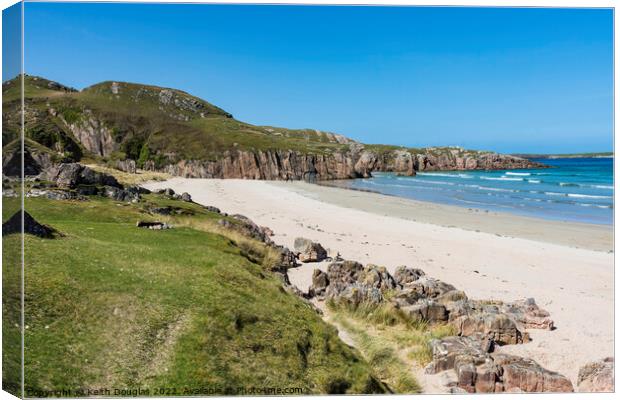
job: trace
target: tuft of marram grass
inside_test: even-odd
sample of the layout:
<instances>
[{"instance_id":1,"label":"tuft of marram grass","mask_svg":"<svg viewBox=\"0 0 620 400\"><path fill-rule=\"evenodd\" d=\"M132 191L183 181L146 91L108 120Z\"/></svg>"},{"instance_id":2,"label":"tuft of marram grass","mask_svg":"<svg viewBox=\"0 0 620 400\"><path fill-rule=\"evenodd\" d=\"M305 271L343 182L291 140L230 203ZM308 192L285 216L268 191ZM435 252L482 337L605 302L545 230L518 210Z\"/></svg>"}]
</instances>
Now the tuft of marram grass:
<instances>
[{"instance_id":1,"label":"tuft of marram grass","mask_svg":"<svg viewBox=\"0 0 620 400\"><path fill-rule=\"evenodd\" d=\"M366 358L379 376L386 381L392 390L397 393L416 393L421 391L421 387L410 373L412 368L419 368L424 366L432 360L432 350L430 344L431 339L454 335L455 331L453 326L446 324L430 324L426 321L410 318L400 310L389 303L363 303L356 307L350 305L337 302L330 298L325 302L333 320L347 331L353 338Z\"/></svg>"}]
</instances>

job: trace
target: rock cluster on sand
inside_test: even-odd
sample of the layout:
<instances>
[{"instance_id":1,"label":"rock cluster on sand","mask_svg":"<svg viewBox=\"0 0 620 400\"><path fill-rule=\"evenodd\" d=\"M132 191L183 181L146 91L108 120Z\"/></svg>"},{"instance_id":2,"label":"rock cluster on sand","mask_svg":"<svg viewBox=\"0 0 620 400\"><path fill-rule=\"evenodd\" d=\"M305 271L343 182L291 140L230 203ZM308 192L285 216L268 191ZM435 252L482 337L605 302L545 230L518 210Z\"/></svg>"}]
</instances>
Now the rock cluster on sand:
<instances>
[{"instance_id":1,"label":"rock cluster on sand","mask_svg":"<svg viewBox=\"0 0 620 400\"><path fill-rule=\"evenodd\" d=\"M383 267L370 264L365 266L353 261L340 261L329 264L326 272L315 269L308 295L320 299L329 299L338 303L356 307L363 303L389 304L413 320L420 320L432 323L446 323L454 326L457 335L435 340L431 344L434 359L426 368L426 373L436 373L452 369L456 375L456 381L450 383L454 390L469 392L573 392L572 383L566 377L543 368L531 359L495 353L496 346L525 343L530 339L525 329L553 329L553 323L548 312L538 307L533 299L526 299L508 303L496 301L480 301L468 299L465 293L445 282L429 277L421 270L402 266L397 268L393 276Z\"/></svg>"},{"instance_id":2,"label":"rock cluster on sand","mask_svg":"<svg viewBox=\"0 0 620 400\"><path fill-rule=\"evenodd\" d=\"M577 385L580 392L614 392L614 357L609 357L598 361L589 363L580 368L578 375Z\"/></svg>"},{"instance_id":3,"label":"rock cluster on sand","mask_svg":"<svg viewBox=\"0 0 620 400\"><path fill-rule=\"evenodd\" d=\"M297 251L299 260L303 263L312 262L317 262L322 261L327 258L327 252L318 242L313 242L308 239L299 237L295 239L294 246L295 251Z\"/></svg>"},{"instance_id":4,"label":"rock cluster on sand","mask_svg":"<svg viewBox=\"0 0 620 400\"><path fill-rule=\"evenodd\" d=\"M431 344L433 355L433 360L425 369L426 373L433 374L444 371L453 370L457 380L448 384L455 391L463 391L469 393L527 392L573 392L573 386L569 379L557 373L545 369L533 360L528 358L492 352L491 341L486 337L478 333L471 336L452 336L433 340Z\"/></svg>"}]
</instances>

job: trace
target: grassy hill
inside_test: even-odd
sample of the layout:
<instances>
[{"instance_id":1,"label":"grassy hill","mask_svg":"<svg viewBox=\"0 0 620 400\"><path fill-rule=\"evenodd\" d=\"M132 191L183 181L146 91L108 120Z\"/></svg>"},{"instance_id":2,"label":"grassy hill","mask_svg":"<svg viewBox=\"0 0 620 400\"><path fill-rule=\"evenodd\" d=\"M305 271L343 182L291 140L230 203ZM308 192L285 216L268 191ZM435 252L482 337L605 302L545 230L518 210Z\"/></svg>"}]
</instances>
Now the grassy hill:
<instances>
[{"instance_id":1,"label":"grassy hill","mask_svg":"<svg viewBox=\"0 0 620 400\"><path fill-rule=\"evenodd\" d=\"M327 153L345 150L352 141L339 135L308 129L296 130L248 124L234 119L231 114L205 101L182 91L146 85L120 82L102 82L78 92L40 77L26 75L24 79L26 98L26 136L57 151L66 153L76 159L83 156L105 159L125 159L161 161L162 155L173 155L177 159L213 159L226 150L238 149L247 150L289 149L306 153ZM3 83L3 101L6 111L3 115L3 147L19 136L19 77ZM113 141L109 151L98 154L84 147L72 132L70 125L78 126L86 124L92 119L99 121L99 128L106 128Z\"/></svg>"},{"instance_id":2,"label":"grassy hill","mask_svg":"<svg viewBox=\"0 0 620 400\"><path fill-rule=\"evenodd\" d=\"M390 163L403 152L413 155L422 155L437 159L442 158L452 160L445 165L455 167L455 157L479 157L491 153L452 147L410 148L399 146L376 144L362 144L341 135L309 129L289 129L270 126L259 126L236 120L229 112L183 91L142 84L106 81L78 91L40 77L25 75L24 79L26 112L25 117L25 133L27 137L56 153L56 159L76 161L84 158L94 163L114 163L119 160L132 159L142 168L148 160L157 170L185 159L206 162L220 160L226 151L240 150L251 153L289 151L304 155L323 156L348 155L348 160L332 158L332 162L341 163L341 169L348 163L355 163L355 157L350 157L352 150L367 150L374 153L378 158ZM3 83L3 147L19 137L21 117L19 112L21 105L19 98L20 78Z\"/></svg>"},{"instance_id":3,"label":"grassy hill","mask_svg":"<svg viewBox=\"0 0 620 400\"><path fill-rule=\"evenodd\" d=\"M195 204L178 201L151 194L138 203L123 203L92 196L86 201L62 201L39 198L26 198L26 210L37 220L58 230L62 235L51 240L25 235L26 285L25 380L31 396L49 389L148 388L151 395L182 395L184 389L215 388L235 391L239 388L302 388L303 393L359 393L382 392L386 388L374 378L371 368L358 353L340 341L334 328L326 324L311 307L295 295L283 289L281 282L269 269L270 249L263 244L224 230L216 223L222 216ZM15 394L19 380L19 347L7 345L19 342L19 311L19 251L19 235L3 236L3 289L4 387ZM174 225L173 229L159 231L136 228L136 221L154 219L147 211L154 206L170 206L178 210L174 217L158 217ZM19 207L19 199L3 197L3 222ZM153 393L153 388L176 388L176 392Z\"/></svg>"}]
</instances>

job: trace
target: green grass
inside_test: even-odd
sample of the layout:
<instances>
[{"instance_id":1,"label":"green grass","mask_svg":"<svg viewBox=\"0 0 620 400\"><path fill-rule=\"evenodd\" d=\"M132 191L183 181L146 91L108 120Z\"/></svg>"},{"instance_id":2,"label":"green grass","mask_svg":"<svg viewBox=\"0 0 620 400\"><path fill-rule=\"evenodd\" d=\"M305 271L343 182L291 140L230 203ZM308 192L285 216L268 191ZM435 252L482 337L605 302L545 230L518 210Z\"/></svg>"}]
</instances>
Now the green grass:
<instances>
[{"instance_id":1,"label":"green grass","mask_svg":"<svg viewBox=\"0 0 620 400\"><path fill-rule=\"evenodd\" d=\"M55 239L41 239L26 234L26 353L25 376L27 389L36 390L89 388L188 387L302 387L305 393L325 393L331 391L362 393L382 390L383 386L373 378L370 368L360 355L339 340L335 329L327 324L302 300L282 289L280 282L260 263L251 262L235 240L209 230L220 216L205 211L199 206L149 195L143 203L129 205L95 197L83 202L55 201L39 198L26 198L26 210L39 221L58 229L65 236ZM19 313L17 300L19 292L15 253L5 251L3 264L4 298L5 302L3 332L5 343L19 337L19 332L11 323ZM172 223L179 223L173 230L156 231L135 228L136 219L155 219L142 211L147 204L164 204L172 202L186 212ZM16 383L19 377L10 364L19 360L18 349L5 347L3 383ZM3 238L5 250L19 244L18 234ZM3 221L10 217L12 199L5 199ZM186 219L193 219L199 227L188 227Z\"/></svg>"},{"instance_id":2,"label":"green grass","mask_svg":"<svg viewBox=\"0 0 620 400\"><path fill-rule=\"evenodd\" d=\"M423 321L411 319L388 303L377 304L363 303L355 308L328 300L327 305L329 312L329 318L351 335L356 345L381 379L387 382L390 388L396 393L418 393L423 390L412 374L414 368L422 368L432 360L431 340L456 334L453 327L446 324L429 324Z\"/></svg>"}]
</instances>

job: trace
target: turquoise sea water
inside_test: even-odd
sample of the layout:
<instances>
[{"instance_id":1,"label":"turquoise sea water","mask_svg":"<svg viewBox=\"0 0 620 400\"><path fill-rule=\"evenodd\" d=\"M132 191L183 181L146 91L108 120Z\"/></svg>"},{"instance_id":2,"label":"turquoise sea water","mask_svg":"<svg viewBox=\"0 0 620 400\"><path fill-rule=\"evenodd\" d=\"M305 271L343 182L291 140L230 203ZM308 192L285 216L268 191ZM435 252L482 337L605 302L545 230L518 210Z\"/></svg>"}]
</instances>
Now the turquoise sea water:
<instances>
[{"instance_id":1,"label":"turquoise sea water","mask_svg":"<svg viewBox=\"0 0 620 400\"><path fill-rule=\"evenodd\" d=\"M613 158L575 158L573 159L552 159L536 160L554 168L544 169L485 171L433 172L421 173L414 177L402 177L392 173L373 173L373 178L352 180L346 183L350 188L371 190L390 195L413 199L492 211L506 212L540 218L600 224L613 224Z\"/></svg>"}]
</instances>

